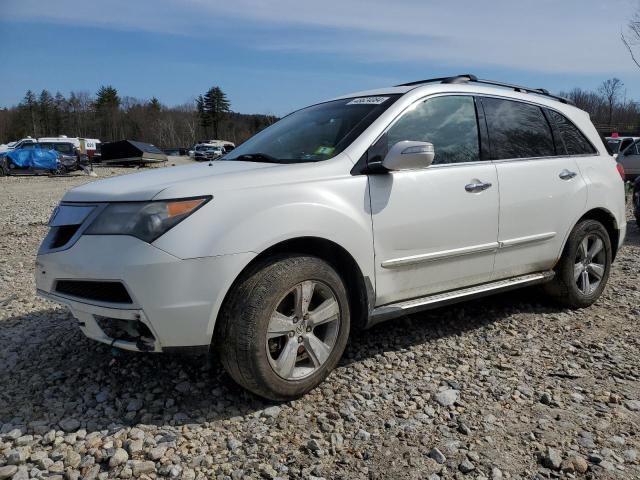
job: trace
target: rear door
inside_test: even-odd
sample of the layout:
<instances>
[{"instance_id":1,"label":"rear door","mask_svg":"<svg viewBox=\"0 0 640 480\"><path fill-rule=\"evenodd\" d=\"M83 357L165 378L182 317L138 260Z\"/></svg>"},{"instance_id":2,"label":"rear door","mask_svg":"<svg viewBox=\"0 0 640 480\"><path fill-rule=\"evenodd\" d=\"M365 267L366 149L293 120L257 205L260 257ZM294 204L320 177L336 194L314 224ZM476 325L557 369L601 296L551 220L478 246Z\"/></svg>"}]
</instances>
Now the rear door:
<instances>
[{"instance_id":1,"label":"rear door","mask_svg":"<svg viewBox=\"0 0 640 480\"><path fill-rule=\"evenodd\" d=\"M492 157L496 166L500 188L499 248L495 264L495 278L504 278L553 268L568 234L584 211L587 199L587 186L580 172L575 156L570 155L561 140L554 141L554 130L559 138L561 126L551 129L564 116L534 104L502 98L481 97L487 122Z\"/></svg>"}]
</instances>

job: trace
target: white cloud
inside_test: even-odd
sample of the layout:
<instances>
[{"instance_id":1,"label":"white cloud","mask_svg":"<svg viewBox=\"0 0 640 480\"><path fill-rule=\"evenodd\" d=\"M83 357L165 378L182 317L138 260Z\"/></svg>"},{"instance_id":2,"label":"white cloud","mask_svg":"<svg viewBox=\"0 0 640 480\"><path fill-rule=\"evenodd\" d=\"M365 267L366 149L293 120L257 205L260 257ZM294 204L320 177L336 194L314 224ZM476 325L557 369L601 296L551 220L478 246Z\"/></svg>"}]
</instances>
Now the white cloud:
<instances>
[{"instance_id":1,"label":"white cloud","mask_svg":"<svg viewBox=\"0 0 640 480\"><path fill-rule=\"evenodd\" d=\"M391 0L254 0L212 1L208 0L126 1L95 2L84 0L63 0L55 3L35 0L7 0L3 8L6 17L123 29L139 29L147 31L199 36L213 36L222 30L226 37L249 48L297 52L318 52L347 56L359 62L436 62L440 64L501 67L544 73L600 74L631 72L634 68L619 38L620 30L628 19L638 0L452 0L447 2L420 0L395 1Z\"/></svg>"}]
</instances>

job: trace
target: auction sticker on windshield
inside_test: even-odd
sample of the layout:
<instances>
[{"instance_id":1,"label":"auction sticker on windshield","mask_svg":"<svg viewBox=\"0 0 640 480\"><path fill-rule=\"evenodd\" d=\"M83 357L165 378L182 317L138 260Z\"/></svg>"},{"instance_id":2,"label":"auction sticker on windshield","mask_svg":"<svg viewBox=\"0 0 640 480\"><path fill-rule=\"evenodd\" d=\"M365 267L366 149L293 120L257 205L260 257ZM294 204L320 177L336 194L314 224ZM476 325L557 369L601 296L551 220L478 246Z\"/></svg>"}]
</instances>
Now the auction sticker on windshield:
<instances>
[{"instance_id":1,"label":"auction sticker on windshield","mask_svg":"<svg viewBox=\"0 0 640 480\"><path fill-rule=\"evenodd\" d=\"M375 96L370 97L364 97L353 99L345 105L377 105L381 104L390 97Z\"/></svg>"}]
</instances>

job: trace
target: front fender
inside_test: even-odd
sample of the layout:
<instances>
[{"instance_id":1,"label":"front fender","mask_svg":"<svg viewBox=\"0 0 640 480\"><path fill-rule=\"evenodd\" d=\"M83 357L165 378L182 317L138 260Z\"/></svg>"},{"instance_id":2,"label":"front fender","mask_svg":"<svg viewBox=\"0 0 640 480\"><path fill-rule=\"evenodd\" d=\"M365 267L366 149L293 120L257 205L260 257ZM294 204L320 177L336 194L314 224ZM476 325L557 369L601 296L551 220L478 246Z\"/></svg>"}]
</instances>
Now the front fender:
<instances>
[{"instance_id":1,"label":"front fender","mask_svg":"<svg viewBox=\"0 0 640 480\"><path fill-rule=\"evenodd\" d=\"M302 237L317 237L332 241L349 252L361 268L363 275L374 279L373 239L366 176L345 176L315 182L247 188L214 193L212 201L154 242L155 246L180 258L193 258L235 254L251 252L257 254L280 242Z\"/></svg>"}]
</instances>

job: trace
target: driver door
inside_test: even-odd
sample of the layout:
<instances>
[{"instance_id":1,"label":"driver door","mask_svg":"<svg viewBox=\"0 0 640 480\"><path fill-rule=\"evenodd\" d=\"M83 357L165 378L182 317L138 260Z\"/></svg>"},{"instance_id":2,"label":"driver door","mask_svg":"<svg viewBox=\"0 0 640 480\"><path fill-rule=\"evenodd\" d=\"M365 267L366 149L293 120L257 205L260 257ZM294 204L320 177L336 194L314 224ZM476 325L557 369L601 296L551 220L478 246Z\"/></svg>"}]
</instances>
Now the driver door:
<instances>
[{"instance_id":1,"label":"driver door","mask_svg":"<svg viewBox=\"0 0 640 480\"><path fill-rule=\"evenodd\" d=\"M432 142L435 148L434 162L430 167L418 170L397 171L369 176L369 182L376 268L376 302L378 306L491 281L497 247L499 204L498 180L495 166L489 161L482 161L479 123L473 95L444 95L422 100L406 111L373 148L389 148L400 140Z\"/></svg>"}]
</instances>

